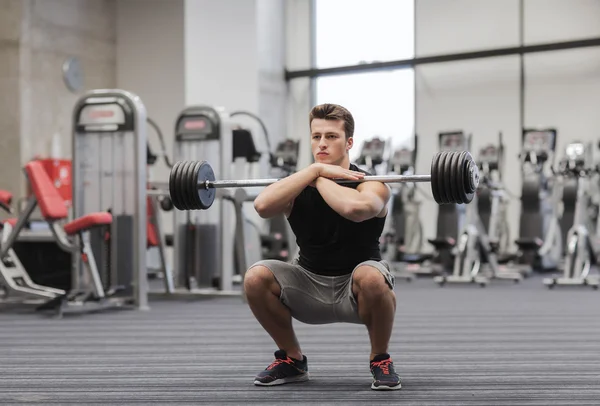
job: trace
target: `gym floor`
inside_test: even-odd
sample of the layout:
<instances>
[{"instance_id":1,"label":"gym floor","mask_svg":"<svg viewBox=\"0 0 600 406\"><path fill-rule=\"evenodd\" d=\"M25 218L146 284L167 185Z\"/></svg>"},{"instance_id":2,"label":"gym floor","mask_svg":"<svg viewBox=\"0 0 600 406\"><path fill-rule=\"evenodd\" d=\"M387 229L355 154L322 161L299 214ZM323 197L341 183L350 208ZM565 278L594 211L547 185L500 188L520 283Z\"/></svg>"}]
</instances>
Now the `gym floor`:
<instances>
[{"instance_id":1,"label":"gym floor","mask_svg":"<svg viewBox=\"0 0 600 406\"><path fill-rule=\"evenodd\" d=\"M494 283L485 288L455 285L439 288L429 279L397 283L398 309L394 334L390 350L403 380L403 390L393 392L377 392L370 389L371 380L368 365L369 343L364 326L346 324L319 326L296 324L299 339L308 358L312 381L268 388L254 387L252 377L271 362L275 348L240 298L223 298L198 301L153 301L149 312L120 311L53 319L22 309L4 309L0 314L0 391L3 403L76 404L226 403L237 404L367 404L390 401L405 404L481 405L486 404L553 405L597 404L600 394L600 293L587 288L563 288L550 291L543 287L540 277L533 277L518 285L507 282Z\"/></svg>"}]
</instances>

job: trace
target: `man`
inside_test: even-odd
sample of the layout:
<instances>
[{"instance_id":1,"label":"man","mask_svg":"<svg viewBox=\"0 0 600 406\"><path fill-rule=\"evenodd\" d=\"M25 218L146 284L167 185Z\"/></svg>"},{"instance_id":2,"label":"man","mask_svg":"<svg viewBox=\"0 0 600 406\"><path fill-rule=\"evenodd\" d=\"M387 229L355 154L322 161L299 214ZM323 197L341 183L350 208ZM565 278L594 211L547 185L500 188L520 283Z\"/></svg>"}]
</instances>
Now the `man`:
<instances>
[{"instance_id":1,"label":"man","mask_svg":"<svg viewBox=\"0 0 600 406\"><path fill-rule=\"evenodd\" d=\"M372 389L400 389L401 383L387 350L392 330L396 306L393 277L386 263L381 260L379 241L387 213L386 204L390 197L390 189L384 183L369 181L339 184L330 179L361 180L366 173L350 163L349 152L353 144L354 121L350 112L342 106L324 103L313 108L310 114L311 146L315 163L265 188L255 200L254 206L261 218L269 218L284 212L296 237L299 248L298 258L290 263L274 260L260 261L249 268L245 276L244 285L249 305L254 315L279 348L275 353L275 360L255 378L254 384L266 386L309 380L308 366L292 327L292 317L307 324L319 324L339 322L358 323L366 325L371 343L370 368L373 378Z\"/></svg>"}]
</instances>

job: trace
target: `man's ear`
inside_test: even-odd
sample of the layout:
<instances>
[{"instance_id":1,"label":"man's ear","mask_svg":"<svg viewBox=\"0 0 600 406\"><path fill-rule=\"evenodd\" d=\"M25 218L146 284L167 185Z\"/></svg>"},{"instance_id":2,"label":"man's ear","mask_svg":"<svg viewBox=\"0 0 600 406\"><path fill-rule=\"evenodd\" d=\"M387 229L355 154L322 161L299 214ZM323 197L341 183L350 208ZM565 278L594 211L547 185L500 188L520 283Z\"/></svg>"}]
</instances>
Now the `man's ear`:
<instances>
[{"instance_id":1,"label":"man's ear","mask_svg":"<svg viewBox=\"0 0 600 406\"><path fill-rule=\"evenodd\" d=\"M348 151L352 148L353 144L353 137L349 137L346 142L346 150Z\"/></svg>"}]
</instances>

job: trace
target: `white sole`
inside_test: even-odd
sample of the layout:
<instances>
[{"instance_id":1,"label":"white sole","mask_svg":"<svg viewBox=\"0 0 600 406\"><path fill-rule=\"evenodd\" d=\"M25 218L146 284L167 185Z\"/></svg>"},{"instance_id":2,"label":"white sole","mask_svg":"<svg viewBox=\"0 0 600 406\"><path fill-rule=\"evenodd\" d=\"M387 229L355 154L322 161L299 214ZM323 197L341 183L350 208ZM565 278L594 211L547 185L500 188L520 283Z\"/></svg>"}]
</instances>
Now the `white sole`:
<instances>
[{"instance_id":1,"label":"white sole","mask_svg":"<svg viewBox=\"0 0 600 406\"><path fill-rule=\"evenodd\" d=\"M371 385L371 389L376 390L397 390L401 389L401 384L399 383L398 385L394 386L381 385L377 386L376 387L374 383Z\"/></svg>"},{"instance_id":2,"label":"white sole","mask_svg":"<svg viewBox=\"0 0 600 406\"><path fill-rule=\"evenodd\" d=\"M307 371L305 374L299 375L292 377L285 378L279 379L276 380L268 383L263 383L257 380L254 381L254 385L261 386L272 386L281 385L289 383L295 383L308 381L310 379L310 375Z\"/></svg>"}]
</instances>

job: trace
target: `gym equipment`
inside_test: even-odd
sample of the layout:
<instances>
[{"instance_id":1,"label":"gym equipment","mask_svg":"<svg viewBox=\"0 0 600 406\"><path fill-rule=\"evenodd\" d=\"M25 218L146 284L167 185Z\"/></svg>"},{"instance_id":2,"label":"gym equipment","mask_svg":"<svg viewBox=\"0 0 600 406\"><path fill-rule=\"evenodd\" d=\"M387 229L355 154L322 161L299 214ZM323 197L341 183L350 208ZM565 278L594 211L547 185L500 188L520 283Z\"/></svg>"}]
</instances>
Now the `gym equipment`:
<instances>
[{"instance_id":1,"label":"gym equipment","mask_svg":"<svg viewBox=\"0 0 600 406\"><path fill-rule=\"evenodd\" d=\"M7 212L12 214L13 211L11 207L13 195L9 192L4 190L0 190L0 208L6 211Z\"/></svg>"},{"instance_id":2,"label":"gym equipment","mask_svg":"<svg viewBox=\"0 0 600 406\"><path fill-rule=\"evenodd\" d=\"M416 182L431 182L432 191L435 199L439 204L464 203L470 203L479 181L479 172L471 156L467 151L461 152L442 152L435 155L432 161L430 175L395 175L365 176L359 180L351 180L339 179L335 180L338 184L357 183L371 181L387 183ZM267 186L276 182L281 179L229 180L216 181L215 175L209 163L205 161L180 161L175 164L171 171L169 182L169 193L174 206L179 210L205 210L210 208L215 199L215 189L224 188Z\"/></svg>"},{"instance_id":3,"label":"gym equipment","mask_svg":"<svg viewBox=\"0 0 600 406\"><path fill-rule=\"evenodd\" d=\"M156 122L149 117L147 117L147 122L154 130L159 140L160 146L160 154L163 158L165 165L170 168L172 164L167 153L163 134L160 128ZM158 157L157 155L153 153L150 147L150 145L148 142L147 149L147 165L154 165Z\"/></svg>"},{"instance_id":4,"label":"gym equipment","mask_svg":"<svg viewBox=\"0 0 600 406\"><path fill-rule=\"evenodd\" d=\"M147 275L149 279L158 278L162 278L166 292L172 293L174 289L173 283L172 270L166 259L166 237L159 216L159 208L165 211L172 211L172 204L168 195L158 195L151 192L147 198ZM157 182L152 180L152 167L157 163L158 155L154 154L148 141L147 150L147 172L148 176L147 189L153 191L163 189L165 183ZM161 147L160 154L163 158L165 164L169 169L173 166L166 151L166 147L163 134L158 124L148 117L147 122L156 132Z\"/></svg>"},{"instance_id":5,"label":"gym equipment","mask_svg":"<svg viewBox=\"0 0 600 406\"><path fill-rule=\"evenodd\" d=\"M497 253L499 263L503 263L513 257L507 253L510 242L510 232L507 214L507 208L509 199L502 181L504 157L504 145L502 139L502 135L500 132L498 145L491 144L486 146L481 149L477 161L480 167L480 171L482 180L478 193L478 213L485 229L488 234L493 251Z\"/></svg>"},{"instance_id":6,"label":"gym equipment","mask_svg":"<svg viewBox=\"0 0 600 406\"><path fill-rule=\"evenodd\" d=\"M356 160L356 165L373 174L377 174L377 167L385 162L388 143L384 140L378 137L373 137L372 139L364 141L360 151L360 153Z\"/></svg>"},{"instance_id":7,"label":"gym equipment","mask_svg":"<svg viewBox=\"0 0 600 406\"><path fill-rule=\"evenodd\" d=\"M414 273L406 270L408 268L418 268L418 264L432 258L432 254L425 254L421 253L423 239L422 226L419 215L421 202L416 199L416 192L421 191L414 182L393 185L391 198L388 207L389 212L383 234L384 238L382 253L385 259L390 263L395 276L410 281L415 277ZM402 148L396 149L388 161L388 173L393 173L407 175L413 174L415 170L418 144L418 136L414 136L414 149Z\"/></svg>"},{"instance_id":8,"label":"gym equipment","mask_svg":"<svg viewBox=\"0 0 600 406\"><path fill-rule=\"evenodd\" d=\"M465 207L463 204L439 205L438 210L436 238L426 240L435 248L431 259L426 260L417 267L411 267L410 271L422 275L439 275L452 272L454 260L454 255L453 253L459 232L463 227L465 219ZM450 131L438 133L438 137L440 151L451 151L470 150L471 140L471 136L466 136L463 131Z\"/></svg>"},{"instance_id":9,"label":"gym equipment","mask_svg":"<svg viewBox=\"0 0 600 406\"><path fill-rule=\"evenodd\" d=\"M90 213L108 211L113 215L110 227L108 253L104 246L105 234L95 230L90 231L90 244L95 255L99 260L100 278L107 292L117 294L121 297L131 297L138 309L148 309L146 266L147 230L147 170L146 163L148 148L146 131L147 116L145 107L138 96L127 91L99 89L86 93L75 103L73 119L73 207L75 216L80 217ZM76 291L85 290L82 281L81 258L76 258L72 287Z\"/></svg>"},{"instance_id":10,"label":"gym equipment","mask_svg":"<svg viewBox=\"0 0 600 406\"><path fill-rule=\"evenodd\" d=\"M559 285L571 285L590 286L594 289L598 289L600 279L599 275L590 275L590 270L597 261L588 229L589 221L588 211L591 199L590 190L590 180L593 174L598 172L598 168L591 164L590 154L593 150L593 146L584 144L580 142L570 143L566 148L566 157L561 163L560 173L566 177L574 177L577 181L577 194L573 224L568 232L566 240L566 254L562 277L544 278L543 283L550 288Z\"/></svg>"},{"instance_id":11,"label":"gym equipment","mask_svg":"<svg viewBox=\"0 0 600 406\"><path fill-rule=\"evenodd\" d=\"M524 129L522 137L523 146L520 155L523 179L522 184L519 237L515 242L518 247L517 257L513 263L506 265L511 268L519 268L519 272L546 271L557 269L561 261L563 249L562 244L562 236L559 220L559 211L562 194L561 183L547 175L545 165L554 166L554 161L557 131L553 129Z\"/></svg>"},{"instance_id":12,"label":"gym equipment","mask_svg":"<svg viewBox=\"0 0 600 406\"><path fill-rule=\"evenodd\" d=\"M214 293L225 294L233 292L234 259L235 209L229 202L221 198L212 212L190 212L174 211L174 283L177 293ZM215 163L215 170L219 176L228 177L233 163L233 133L230 115L225 109L201 105L187 107L178 115L175 126L174 149L174 161L190 160L197 156L209 156ZM201 195L206 204L212 204L217 196L209 193ZM206 177L215 176L213 168L204 166L201 176ZM177 161L171 170L169 188L174 174L181 166ZM167 190L157 192L169 195ZM242 132L235 136L245 136Z\"/></svg>"},{"instance_id":13,"label":"gym equipment","mask_svg":"<svg viewBox=\"0 0 600 406\"><path fill-rule=\"evenodd\" d=\"M1 302L20 301L31 299L49 299L65 294L64 290L54 288L38 284L33 281L13 249L13 245L18 236L18 230L13 232L16 234L13 238L11 235L19 219L6 219L2 224L2 235L0 253L0 298ZM9 213L12 213L11 205L12 201L12 195L9 191L0 190L0 207ZM10 237L12 240L8 246L7 243Z\"/></svg>"},{"instance_id":14,"label":"gym equipment","mask_svg":"<svg viewBox=\"0 0 600 406\"><path fill-rule=\"evenodd\" d=\"M261 240L262 254L262 259L275 259L283 261L287 261L295 256L297 249L295 242L295 236L286 218L283 214L269 218L268 227L268 232L260 236ZM277 144L275 150L271 155L271 172L274 172L281 176L288 176L296 171L299 153L299 140L285 139Z\"/></svg>"},{"instance_id":15,"label":"gym equipment","mask_svg":"<svg viewBox=\"0 0 600 406\"><path fill-rule=\"evenodd\" d=\"M33 194L28 200L24 211L19 218L5 222L3 229L2 247L0 251L0 272L7 295L43 298L48 300L36 310L54 310L60 315L67 313L77 313L125 307L134 303L128 298L111 298L107 296L101 281L94 254L90 242L90 233L94 228L106 231L106 227L112 224L112 214L105 212L90 213L75 219L61 226L59 222L68 218L68 211L61 196L40 162L32 161L25 166L24 170L31 185ZM68 293L62 290L50 288L33 283L27 272L12 249L13 245L38 204L42 216L47 223L58 245L64 250L78 255L85 270L84 276L87 282L86 289L73 289Z\"/></svg>"},{"instance_id":16,"label":"gym equipment","mask_svg":"<svg viewBox=\"0 0 600 406\"><path fill-rule=\"evenodd\" d=\"M299 154L299 146L300 142L298 140L286 139L277 144L275 151L271 155L271 159L270 163L272 169L279 169L288 175L296 171Z\"/></svg>"},{"instance_id":17,"label":"gym equipment","mask_svg":"<svg viewBox=\"0 0 600 406\"><path fill-rule=\"evenodd\" d=\"M481 169L481 179L478 190L474 198L475 204L471 204L466 210L467 218L465 225L458 238L454 260L454 265L452 275L437 275L434 279L441 287L447 283L477 283L483 287L487 285L490 279L506 279L518 282L522 279L522 275L515 271L500 268L497 257L497 252L494 243L498 239L496 223L498 198L494 198L496 204L493 204L492 217L493 221L490 225L490 233L489 236L478 212L479 206L480 190L486 186L490 189L492 194L496 193L501 198L502 188L494 178L492 171L498 169L501 161L499 154L502 147L502 137L500 133L499 138L499 147L493 149L489 147L483 149ZM487 273L480 272L484 269L484 264L488 266Z\"/></svg>"}]
</instances>

